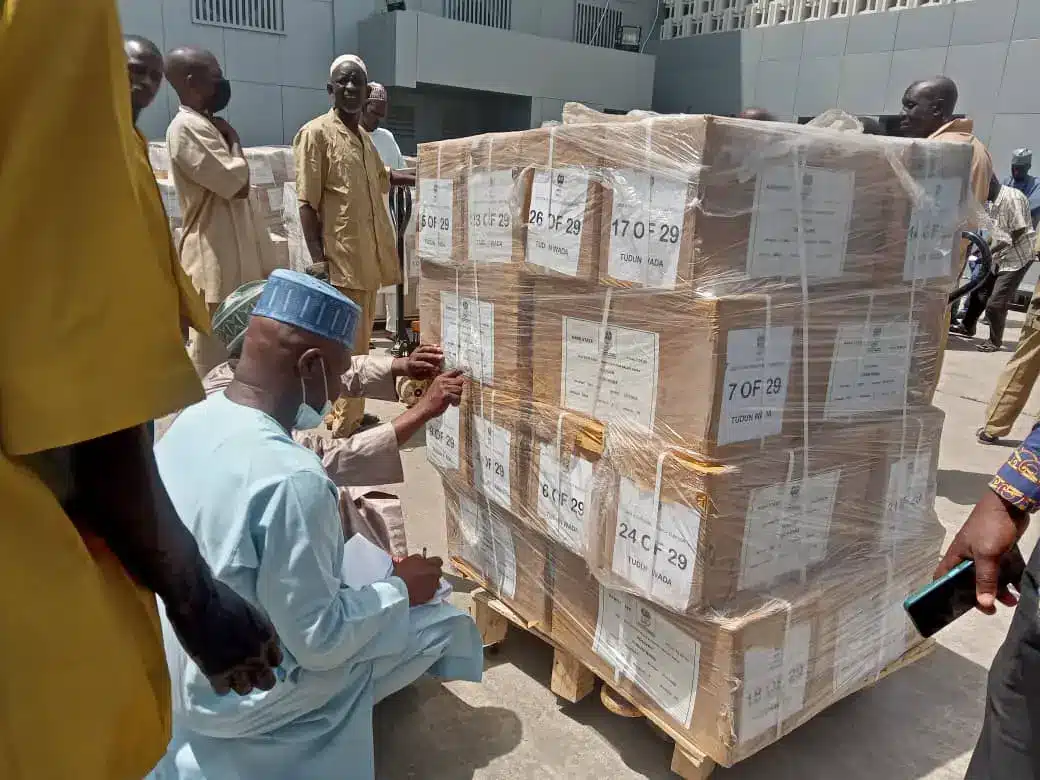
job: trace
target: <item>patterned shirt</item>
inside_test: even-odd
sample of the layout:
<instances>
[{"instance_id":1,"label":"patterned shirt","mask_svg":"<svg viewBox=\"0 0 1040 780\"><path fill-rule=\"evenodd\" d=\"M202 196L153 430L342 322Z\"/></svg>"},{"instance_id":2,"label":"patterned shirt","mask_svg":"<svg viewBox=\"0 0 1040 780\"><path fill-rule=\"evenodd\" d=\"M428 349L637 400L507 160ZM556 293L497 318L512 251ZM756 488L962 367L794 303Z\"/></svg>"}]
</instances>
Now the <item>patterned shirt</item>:
<instances>
[{"instance_id":1,"label":"patterned shirt","mask_svg":"<svg viewBox=\"0 0 1040 780\"><path fill-rule=\"evenodd\" d=\"M1040 503L1040 424L1037 424L1023 443L1015 450L990 483L990 488L1005 501L1026 512L1034 512Z\"/></svg>"},{"instance_id":2,"label":"patterned shirt","mask_svg":"<svg viewBox=\"0 0 1040 780\"><path fill-rule=\"evenodd\" d=\"M1034 244L1036 237L1032 224L1028 198L1019 190L1013 187L1002 186L996 199L992 204L991 215L997 229L997 235L1006 234L1000 238L1011 244L994 256L1000 273L1019 270L1029 264L1034 259ZM1022 231L1016 240L1011 241L1011 235L1017 231Z\"/></svg>"}]
</instances>

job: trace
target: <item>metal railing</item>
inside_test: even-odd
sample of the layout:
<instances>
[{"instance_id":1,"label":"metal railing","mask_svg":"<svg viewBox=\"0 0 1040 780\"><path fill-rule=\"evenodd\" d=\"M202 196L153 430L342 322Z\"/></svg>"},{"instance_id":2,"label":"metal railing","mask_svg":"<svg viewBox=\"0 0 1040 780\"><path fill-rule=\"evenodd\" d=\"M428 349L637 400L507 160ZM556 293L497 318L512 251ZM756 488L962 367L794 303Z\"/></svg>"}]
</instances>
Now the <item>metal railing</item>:
<instances>
[{"instance_id":1,"label":"metal railing","mask_svg":"<svg viewBox=\"0 0 1040 780\"><path fill-rule=\"evenodd\" d=\"M269 33L285 34L284 0L191 0L191 18L194 23Z\"/></svg>"},{"instance_id":2,"label":"metal railing","mask_svg":"<svg viewBox=\"0 0 1040 780\"><path fill-rule=\"evenodd\" d=\"M512 0L443 0L443 17L459 21L507 30L511 28L511 20Z\"/></svg>"}]
</instances>

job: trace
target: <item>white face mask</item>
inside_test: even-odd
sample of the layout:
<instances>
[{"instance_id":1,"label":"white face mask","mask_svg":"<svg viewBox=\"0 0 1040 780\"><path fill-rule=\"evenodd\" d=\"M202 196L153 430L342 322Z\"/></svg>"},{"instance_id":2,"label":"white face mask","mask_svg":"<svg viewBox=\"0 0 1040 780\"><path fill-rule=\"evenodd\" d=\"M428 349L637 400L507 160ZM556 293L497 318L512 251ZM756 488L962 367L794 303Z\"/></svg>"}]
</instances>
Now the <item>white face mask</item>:
<instances>
[{"instance_id":1,"label":"white face mask","mask_svg":"<svg viewBox=\"0 0 1040 780\"><path fill-rule=\"evenodd\" d=\"M326 391L326 398L320 411L315 410L307 401L307 393L305 384L301 375L301 382L302 400L298 408L292 429L300 431L310 430L318 427L323 423L324 419L332 410L332 403ZM327 388L327 377L324 360L320 358L323 378L323 387Z\"/></svg>"}]
</instances>

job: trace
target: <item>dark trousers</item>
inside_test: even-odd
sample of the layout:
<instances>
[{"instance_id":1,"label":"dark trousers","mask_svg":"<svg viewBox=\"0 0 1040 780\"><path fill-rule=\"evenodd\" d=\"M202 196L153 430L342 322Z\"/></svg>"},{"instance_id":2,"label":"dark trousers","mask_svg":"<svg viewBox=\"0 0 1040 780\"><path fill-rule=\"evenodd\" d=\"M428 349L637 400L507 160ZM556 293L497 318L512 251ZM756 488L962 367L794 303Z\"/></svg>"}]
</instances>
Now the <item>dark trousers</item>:
<instances>
[{"instance_id":1,"label":"dark trousers","mask_svg":"<svg viewBox=\"0 0 1040 780\"><path fill-rule=\"evenodd\" d=\"M1040 616L1038 600L1038 584L1040 580L1040 544L1033 551L1020 586L1021 599L1013 618L1007 638L995 658L989 674L985 715L981 734L966 775L966 780L1035 780L1040 777Z\"/></svg>"},{"instance_id":2,"label":"dark trousers","mask_svg":"<svg viewBox=\"0 0 1040 780\"><path fill-rule=\"evenodd\" d=\"M1004 271L990 277L987 282L971 294L962 321L963 326L969 334L974 335L977 323L983 311L986 312L989 324L989 341L998 347L1002 346L1003 338L1008 310L1018 288L1028 269L1028 265L1016 271Z\"/></svg>"}]
</instances>

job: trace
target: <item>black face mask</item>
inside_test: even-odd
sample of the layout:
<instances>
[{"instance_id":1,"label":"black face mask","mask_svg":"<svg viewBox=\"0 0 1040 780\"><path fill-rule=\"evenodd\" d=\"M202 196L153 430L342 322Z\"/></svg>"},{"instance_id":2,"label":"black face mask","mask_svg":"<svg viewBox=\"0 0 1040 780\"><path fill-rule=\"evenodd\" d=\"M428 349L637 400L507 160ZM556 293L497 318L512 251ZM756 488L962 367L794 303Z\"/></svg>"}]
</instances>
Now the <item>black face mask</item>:
<instances>
[{"instance_id":1,"label":"black face mask","mask_svg":"<svg viewBox=\"0 0 1040 780\"><path fill-rule=\"evenodd\" d=\"M211 113L218 113L226 108L231 98L231 87L230 83L225 77L215 83L214 92L209 102L209 109Z\"/></svg>"}]
</instances>

